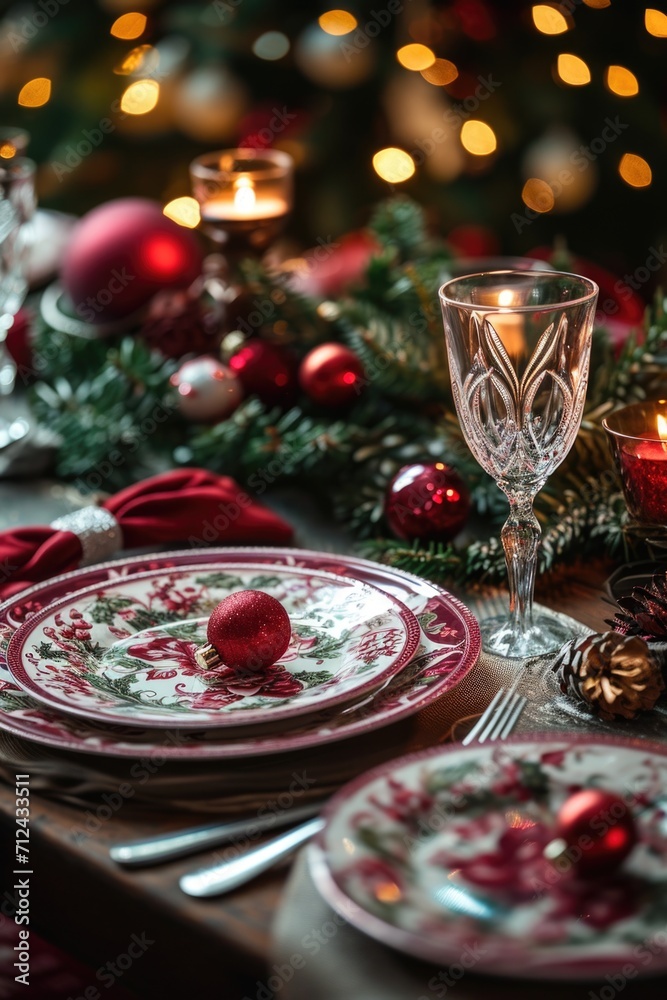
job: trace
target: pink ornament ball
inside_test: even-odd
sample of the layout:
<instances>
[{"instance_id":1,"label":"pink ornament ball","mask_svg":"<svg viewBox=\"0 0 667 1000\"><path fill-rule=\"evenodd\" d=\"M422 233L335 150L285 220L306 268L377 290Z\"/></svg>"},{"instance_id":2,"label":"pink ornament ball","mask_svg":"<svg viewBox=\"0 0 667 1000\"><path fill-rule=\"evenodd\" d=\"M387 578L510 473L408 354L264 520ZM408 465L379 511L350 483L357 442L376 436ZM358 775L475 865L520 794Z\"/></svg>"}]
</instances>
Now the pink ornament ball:
<instances>
[{"instance_id":1,"label":"pink ornament ball","mask_svg":"<svg viewBox=\"0 0 667 1000\"><path fill-rule=\"evenodd\" d=\"M111 322L124 318L140 309L161 289L188 287L201 272L202 252L196 235L164 216L159 202L141 198L122 198L105 203L86 214L77 225L65 253L61 269L61 280L77 315L83 320L92 324Z\"/></svg>"},{"instance_id":2,"label":"pink ornament ball","mask_svg":"<svg viewBox=\"0 0 667 1000\"><path fill-rule=\"evenodd\" d=\"M186 419L197 422L213 422L221 420L230 415L238 407L244 396L242 384L233 372L219 361L211 356L203 356L186 362L170 377L170 383L177 391L177 406L180 412Z\"/></svg>"}]
</instances>

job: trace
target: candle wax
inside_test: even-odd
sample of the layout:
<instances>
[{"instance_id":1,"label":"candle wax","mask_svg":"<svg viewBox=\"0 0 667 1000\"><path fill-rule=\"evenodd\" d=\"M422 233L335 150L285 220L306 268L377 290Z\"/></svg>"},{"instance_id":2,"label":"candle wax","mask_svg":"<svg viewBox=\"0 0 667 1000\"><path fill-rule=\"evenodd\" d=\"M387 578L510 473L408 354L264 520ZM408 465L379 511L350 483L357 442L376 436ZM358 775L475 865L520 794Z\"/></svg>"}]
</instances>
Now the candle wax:
<instances>
[{"instance_id":1,"label":"candle wax","mask_svg":"<svg viewBox=\"0 0 667 1000\"><path fill-rule=\"evenodd\" d=\"M205 202L201 207L201 215L204 220L221 222L230 221L256 221L275 218L285 215L288 211L287 202L282 198L257 194L255 202L251 205L240 205L234 202L233 198L227 199L216 199Z\"/></svg>"}]
</instances>

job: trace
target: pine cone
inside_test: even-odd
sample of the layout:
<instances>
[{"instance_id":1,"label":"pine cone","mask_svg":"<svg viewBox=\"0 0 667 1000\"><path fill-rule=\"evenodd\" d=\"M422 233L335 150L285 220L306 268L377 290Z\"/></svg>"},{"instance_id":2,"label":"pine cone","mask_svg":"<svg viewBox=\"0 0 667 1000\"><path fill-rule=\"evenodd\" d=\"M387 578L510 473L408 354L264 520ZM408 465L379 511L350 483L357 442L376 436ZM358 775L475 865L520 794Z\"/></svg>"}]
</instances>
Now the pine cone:
<instances>
[{"instance_id":1,"label":"pine cone","mask_svg":"<svg viewBox=\"0 0 667 1000\"><path fill-rule=\"evenodd\" d=\"M586 702L605 720L611 720L618 715L631 720L639 711L652 709L665 687L660 668L644 640L637 636L626 636L609 631L573 640L562 648L553 667L562 691L576 700Z\"/></svg>"},{"instance_id":2,"label":"pine cone","mask_svg":"<svg viewBox=\"0 0 667 1000\"><path fill-rule=\"evenodd\" d=\"M157 293L151 302L146 319L139 334L148 345L170 358L179 359L187 354L199 355L209 353L215 353L219 340L222 317L221 311L214 305L207 305L187 291L181 290L168 290Z\"/></svg>"},{"instance_id":3,"label":"pine cone","mask_svg":"<svg viewBox=\"0 0 667 1000\"><path fill-rule=\"evenodd\" d=\"M654 639L667 640L667 573L655 574L648 587L640 586L634 587L630 596L621 598L617 601L619 609L614 618L607 622L615 631L625 635L637 635L647 640Z\"/></svg>"}]
</instances>

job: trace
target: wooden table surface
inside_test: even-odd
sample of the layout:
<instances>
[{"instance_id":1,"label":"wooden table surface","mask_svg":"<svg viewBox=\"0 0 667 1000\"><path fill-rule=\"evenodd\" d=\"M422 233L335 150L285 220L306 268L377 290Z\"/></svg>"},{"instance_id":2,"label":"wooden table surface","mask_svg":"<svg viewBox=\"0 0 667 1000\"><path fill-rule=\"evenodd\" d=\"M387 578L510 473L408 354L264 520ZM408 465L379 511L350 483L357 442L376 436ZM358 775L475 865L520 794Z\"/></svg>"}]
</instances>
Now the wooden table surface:
<instances>
[{"instance_id":1,"label":"wooden table surface","mask_svg":"<svg viewBox=\"0 0 667 1000\"><path fill-rule=\"evenodd\" d=\"M169 815L136 809L130 801L81 844L75 834L85 820L81 809L34 795L31 806L31 856L32 868L31 927L95 969L127 950L132 934L145 935L152 944L125 974L121 983L148 998L190 997L238 1000L246 996L254 998L268 959L271 921L280 896L285 873L274 872L219 900L197 901L182 895L177 884L180 875L207 862L207 853L151 869L132 871L119 868L108 857L109 844L200 822L211 822L209 817ZM538 591L538 599L600 631L611 607L604 602L601 585L611 568L598 562L574 567ZM0 783L0 828L13 837L15 813L14 790ZM314 544L308 530L301 532L300 542Z\"/></svg>"}]
</instances>

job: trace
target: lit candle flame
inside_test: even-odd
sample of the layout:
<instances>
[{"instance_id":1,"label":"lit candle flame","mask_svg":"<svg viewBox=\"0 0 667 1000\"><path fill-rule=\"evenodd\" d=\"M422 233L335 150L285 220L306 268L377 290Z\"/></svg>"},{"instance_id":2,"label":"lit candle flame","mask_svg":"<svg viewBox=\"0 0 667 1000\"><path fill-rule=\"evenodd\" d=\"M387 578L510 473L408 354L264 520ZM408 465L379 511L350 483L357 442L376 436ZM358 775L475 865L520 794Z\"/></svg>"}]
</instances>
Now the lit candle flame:
<instances>
[{"instance_id":1,"label":"lit candle flame","mask_svg":"<svg viewBox=\"0 0 667 1000\"><path fill-rule=\"evenodd\" d=\"M510 306L514 304L514 295L511 289L504 289L499 292L498 297L498 305L502 307Z\"/></svg>"},{"instance_id":2,"label":"lit candle flame","mask_svg":"<svg viewBox=\"0 0 667 1000\"><path fill-rule=\"evenodd\" d=\"M235 190L234 195L234 206L241 212L250 212L255 207L256 197L254 186L252 180L246 176L241 176L235 182L234 186Z\"/></svg>"},{"instance_id":3,"label":"lit candle flame","mask_svg":"<svg viewBox=\"0 0 667 1000\"><path fill-rule=\"evenodd\" d=\"M663 444L667 444L667 418L660 414L656 415L656 421L657 429L659 437Z\"/></svg>"}]
</instances>

